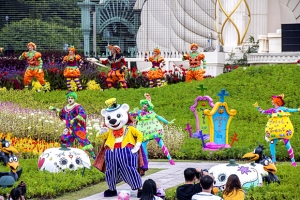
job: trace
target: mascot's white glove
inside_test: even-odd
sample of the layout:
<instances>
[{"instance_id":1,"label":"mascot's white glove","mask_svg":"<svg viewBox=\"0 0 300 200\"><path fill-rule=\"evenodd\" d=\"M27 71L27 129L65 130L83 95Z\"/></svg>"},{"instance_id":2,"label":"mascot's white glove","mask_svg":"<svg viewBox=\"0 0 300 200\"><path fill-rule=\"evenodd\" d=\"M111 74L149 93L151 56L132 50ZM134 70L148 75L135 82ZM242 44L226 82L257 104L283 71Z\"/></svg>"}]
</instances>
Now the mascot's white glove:
<instances>
[{"instance_id":1,"label":"mascot's white glove","mask_svg":"<svg viewBox=\"0 0 300 200\"><path fill-rule=\"evenodd\" d=\"M141 143L139 142L137 142L133 149L130 151L133 153L139 152L137 151L140 149Z\"/></svg>"},{"instance_id":2,"label":"mascot's white glove","mask_svg":"<svg viewBox=\"0 0 300 200\"><path fill-rule=\"evenodd\" d=\"M98 134L100 135L106 132L108 132L108 127L101 127L101 128Z\"/></svg>"}]
</instances>

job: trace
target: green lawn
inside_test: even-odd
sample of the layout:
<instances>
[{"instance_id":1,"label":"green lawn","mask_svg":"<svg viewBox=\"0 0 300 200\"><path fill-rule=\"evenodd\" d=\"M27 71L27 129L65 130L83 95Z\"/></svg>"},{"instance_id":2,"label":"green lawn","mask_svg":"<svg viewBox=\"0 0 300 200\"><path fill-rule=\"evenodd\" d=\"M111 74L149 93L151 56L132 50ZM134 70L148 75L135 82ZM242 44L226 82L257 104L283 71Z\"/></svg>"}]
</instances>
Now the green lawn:
<instances>
[{"instance_id":1,"label":"green lawn","mask_svg":"<svg viewBox=\"0 0 300 200\"><path fill-rule=\"evenodd\" d=\"M264 138L265 127L267 122L267 117L259 113L253 106L256 101L262 109L267 109L272 107L271 100L272 95L285 94L285 106L291 108L299 108L300 80L300 68L296 65L277 65L269 66L265 66L247 67L245 70L240 68L228 73L220 75L213 79L206 79L200 82L182 83L165 86L161 88L146 88L122 90L110 89L103 92L97 91L84 91L78 92L78 101L86 110L88 114L100 114L100 110L105 107L104 101L116 96L118 103L128 103L132 110L139 107L139 101L144 98L144 93L150 93L155 112L169 120L176 119L175 126L180 130L178 134L184 134L185 138L180 141L168 145L172 158L179 160L228 161L231 157L237 160L241 159L244 154L249 152L256 148L259 143L265 146L265 155L270 156L269 145ZM194 104L195 98L200 95L200 91L196 89L200 84L204 84L209 90L204 93L210 96L217 103L221 98L217 95L223 88L230 94L224 98L228 105L229 109L235 109L237 113L232 120L229 129L229 137L238 134L238 142L235 142L232 148L221 151L211 152L203 151L200 139L190 139L187 132L184 129L188 122L195 129L195 118L189 107ZM283 143L278 141L277 150L277 160L280 162L288 162L278 166L278 177L282 181L280 186L273 184L253 189L247 193L247 199L300 199L300 194L294 191L290 188L297 188L299 184L296 177L300 172L300 167L291 167L289 163L289 156ZM55 91L44 93L38 93L27 91L8 91L6 92L0 91L0 101L19 103L22 107L47 110L50 105L60 108L65 104L65 95L66 91ZM293 122L295 132L291 142L294 152L296 161L299 162L300 158L300 137L299 133L300 127L300 113L292 113L290 117L292 124ZM155 149L150 148L149 151L150 158L166 158L159 148ZM56 193L49 187L50 188L44 196L48 193ZM173 136L170 134L166 133L165 139Z\"/></svg>"}]
</instances>

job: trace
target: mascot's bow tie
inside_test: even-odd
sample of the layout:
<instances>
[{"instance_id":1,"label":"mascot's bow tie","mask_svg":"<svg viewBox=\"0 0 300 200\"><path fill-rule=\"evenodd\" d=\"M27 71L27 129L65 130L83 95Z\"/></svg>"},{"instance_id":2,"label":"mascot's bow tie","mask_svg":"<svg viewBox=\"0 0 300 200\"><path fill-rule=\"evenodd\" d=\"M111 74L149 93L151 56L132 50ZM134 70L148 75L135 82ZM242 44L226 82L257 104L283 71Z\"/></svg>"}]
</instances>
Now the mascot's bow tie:
<instances>
[{"instance_id":1,"label":"mascot's bow tie","mask_svg":"<svg viewBox=\"0 0 300 200\"><path fill-rule=\"evenodd\" d=\"M118 138L122 136L124 132L124 129L122 128L118 130L113 130L113 134L115 138Z\"/></svg>"}]
</instances>

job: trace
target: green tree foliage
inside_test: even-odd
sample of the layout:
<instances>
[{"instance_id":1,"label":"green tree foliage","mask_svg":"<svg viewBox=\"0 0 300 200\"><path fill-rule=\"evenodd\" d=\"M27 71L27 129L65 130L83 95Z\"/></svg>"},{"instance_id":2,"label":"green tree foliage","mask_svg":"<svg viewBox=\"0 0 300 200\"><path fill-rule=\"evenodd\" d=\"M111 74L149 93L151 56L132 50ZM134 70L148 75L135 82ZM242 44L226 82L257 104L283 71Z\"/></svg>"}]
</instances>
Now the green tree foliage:
<instances>
[{"instance_id":1,"label":"green tree foliage","mask_svg":"<svg viewBox=\"0 0 300 200\"><path fill-rule=\"evenodd\" d=\"M76 27L80 27L80 17L81 17L80 13L80 9L77 4L78 0L63 0L65 1L57 0L17 0L29 9L29 17L35 19L41 19L45 21L59 23L57 24L62 24L62 25L74 28Z\"/></svg>"},{"instance_id":2,"label":"green tree foliage","mask_svg":"<svg viewBox=\"0 0 300 200\"><path fill-rule=\"evenodd\" d=\"M26 18L18 22L13 22L7 27L3 28L0 33L2 37L0 41L0 46L6 46L6 44L11 44L14 49L22 49L26 50L27 43L31 41L34 42L39 50L52 49L60 49L62 50L65 43L73 45L79 47L80 45L80 39L83 38L80 28L68 28L70 27L60 25L56 23L48 23L43 21L39 19L30 19Z\"/></svg>"}]
</instances>

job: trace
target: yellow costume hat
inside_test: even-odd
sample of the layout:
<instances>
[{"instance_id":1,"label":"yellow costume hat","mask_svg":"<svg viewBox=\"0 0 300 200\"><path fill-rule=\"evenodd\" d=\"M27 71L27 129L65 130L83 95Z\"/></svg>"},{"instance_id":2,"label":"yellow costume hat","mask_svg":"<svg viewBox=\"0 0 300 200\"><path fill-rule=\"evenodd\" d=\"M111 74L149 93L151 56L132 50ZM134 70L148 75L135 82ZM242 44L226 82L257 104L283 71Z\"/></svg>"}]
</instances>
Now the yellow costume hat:
<instances>
[{"instance_id":1,"label":"yellow costume hat","mask_svg":"<svg viewBox=\"0 0 300 200\"><path fill-rule=\"evenodd\" d=\"M121 53L121 48L120 47L116 45L112 46L113 45L108 45L108 49L110 50L115 49L118 55L119 54Z\"/></svg>"},{"instance_id":2,"label":"yellow costume hat","mask_svg":"<svg viewBox=\"0 0 300 200\"><path fill-rule=\"evenodd\" d=\"M117 105L116 98L111 98L107 100L106 99L105 104L109 107L105 110L109 112L111 111L118 110L116 109L120 108L120 106L122 105L118 104Z\"/></svg>"},{"instance_id":3,"label":"yellow costume hat","mask_svg":"<svg viewBox=\"0 0 300 200\"><path fill-rule=\"evenodd\" d=\"M32 42L31 42L27 44L27 49L29 46L33 46L34 51L36 49L36 45Z\"/></svg>"}]
</instances>

